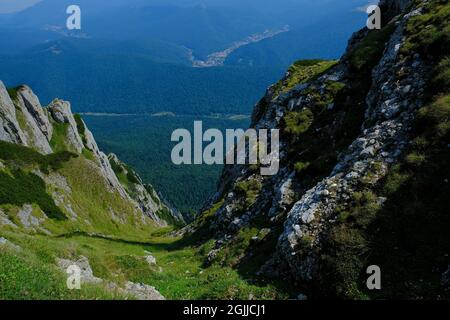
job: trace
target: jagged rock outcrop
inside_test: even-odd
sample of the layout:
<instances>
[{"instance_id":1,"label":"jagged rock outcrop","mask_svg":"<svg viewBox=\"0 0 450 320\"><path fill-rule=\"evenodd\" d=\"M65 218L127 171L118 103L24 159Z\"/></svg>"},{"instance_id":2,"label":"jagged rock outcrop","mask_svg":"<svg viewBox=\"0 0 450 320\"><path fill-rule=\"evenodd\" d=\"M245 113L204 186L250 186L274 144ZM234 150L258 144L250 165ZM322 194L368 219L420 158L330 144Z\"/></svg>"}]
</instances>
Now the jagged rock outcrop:
<instances>
[{"instance_id":1,"label":"jagged rock outcrop","mask_svg":"<svg viewBox=\"0 0 450 320\"><path fill-rule=\"evenodd\" d=\"M25 266L36 263L37 269L30 268L25 271L34 274L34 270L42 270L42 274L51 277L50 273L61 279L69 272L80 271L81 292L91 285L111 297L144 300L164 300L163 296L153 287L145 283L136 283L129 281L127 273L120 268L134 268L123 265L104 278L94 275L97 269L91 267L89 259L103 259L90 250L75 253L70 247L64 247L65 241L57 241L59 237L80 237L94 241L108 242L112 245L128 241L146 241L156 227L183 222L163 202L153 188L146 188L136 173L113 155L110 160L99 148L93 136L80 116L72 113L70 103L59 99L52 101L48 107L42 107L37 97L28 86L7 90L0 81L0 247L2 262L11 256ZM46 250L43 244L53 242L57 247L62 243L61 251L52 249L55 261L48 265L48 258L34 262L36 250ZM141 261L149 272L161 272L163 268L156 266L156 258L146 251L146 256L131 256L132 261ZM15 287L17 278L6 276L5 281ZM108 254L108 260L126 258L121 250L120 257ZM24 290L16 296L31 298ZM37 244L32 241L39 237L44 242ZM59 259L61 253L70 259ZM64 288L64 283L58 283L58 288ZM24 245L23 239L30 245Z\"/></svg>"},{"instance_id":2,"label":"jagged rock outcrop","mask_svg":"<svg viewBox=\"0 0 450 320\"><path fill-rule=\"evenodd\" d=\"M4 84L0 80L0 140L14 143L25 144L26 140L24 134L21 129L17 120L14 104L10 97Z\"/></svg>"},{"instance_id":3,"label":"jagged rock outcrop","mask_svg":"<svg viewBox=\"0 0 450 320\"><path fill-rule=\"evenodd\" d=\"M49 142L51 141L53 130L45 110L42 107L37 96L34 94L28 86L22 86L17 89L16 97L16 101L18 109L24 119L26 126L23 131L27 141L27 145L35 148L43 154L49 154L53 152Z\"/></svg>"},{"instance_id":4,"label":"jagged rock outcrop","mask_svg":"<svg viewBox=\"0 0 450 320\"><path fill-rule=\"evenodd\" d=\"M300 288L317 289L333 271L337 273L334 260L342 258L334 252L333 241L363 241L361 235L350 228L345 231L345 223L352 224L355 218L346 216L355 206L355 198L366 192L370 195L372 208L380 208L388 199L377 195L380 184L402 159L413 138L412 131L417 111L424 106L427 96L425 89L431 80L435 63L431 55L416 53L406 44L408 23L416 17L425 14L430 10L423 7L428 1L385 0L380 2L383 16L383 29L379 31L360 30L350 39L346 53L337 63L330 62L325 69L321 61L306 61L295 64L280 82L269 88L265 96L254 109L251 127L258 129L280 129L280 171L274 176L262 176L251 166L236 165L226 167L219 183L218 191L204 207L197 222L183 230L188 233L207 230L216 240L216 245L204 260L209 265L226 254L243 233L264 225L269 231L269 239L276 240L273 252L266 259L258 274L272 277L293 279ZM344 256L350 261L341 272L358 276L363 270L354 271L356 257ZM251 260L259 248L250 244L246 255L237 258ZM295 76L308 79L292 86L291 79ZM349 292L332 294L351 295L357 291L355 284ZM363 251L355 254L363 256L368 254ZM332 292L322 288L321 294ZM343 226L337 235L337 225ZM446 4L431 2L436 6Z\"/></svg>"},{"instance_id":5,"label":"jagged rock outcrop","mask_svg":"<svg viewBox=\"0 0 450 320\"><path fill-rule=\"evenodd\" d=\"M0 140L21 145L32 148L44 155L48 155L61 151L67 151L80 155L86 152L92 155L91 162L105 182L110 192L117 193L121 198L130 203L144 216L149 217L161 226L165 226L169 223L184 223L182 216L164 204L154 189L150 187L146 188L136 173L130 169L115 156L109 157L100 150L91 132L81 118L73 114L70 103L56 98L46 108L42 107L37 97L28 86L22 86L8 91L0 80ZM71 215L71 219L76 219L77 215L68 201L71 193L62 187L63 193L54 191L53 195L55 203L64 208ZM113 170L111 163L115 164L117 168L121 168L126 176L129 170L133 181L128 184L122 184L117 173ZM35 172L52 186L61 189L60 179L54 179L55 175ZM29 215L31 220L35 218ZM112 210L111 215L115 216Z\"/></svg>"},{"instance_id":6,"label":"jagged rock outcrop","mask_svg":"<svg viewBox=\"0 0 450 320\"><path fill-rule=\"evenodd\" d=\"M347 151L342 154L331 175L319 183L312 189L308 190L289 212L284 231L279 240L279 252L291 267L302 280L311 280L316 270L317 257L321 234L336 217L336 205L347 206L352 194L360 189L361 179L371 173L371 183L375 184L386 175L388 166L397 161L403 150L408 144L408 132L411 128L413 111L422 105L421 97L430 67L425 64L419 57L404 61L400 61L398 53L403 43L402 37L405 24L412 15L420 14L419 10L401 18L387 46L382 59L374 69L372 75L372 87L367 96L367 110L361 135L350 145ZM304 257L299 262L296 256L298 246L305 237L314 243L314 248L308 256ZM396 75L401 69L407 74L400 82ZM377 170L372 166L377 163Z\"/></svg>"}]
</instances>

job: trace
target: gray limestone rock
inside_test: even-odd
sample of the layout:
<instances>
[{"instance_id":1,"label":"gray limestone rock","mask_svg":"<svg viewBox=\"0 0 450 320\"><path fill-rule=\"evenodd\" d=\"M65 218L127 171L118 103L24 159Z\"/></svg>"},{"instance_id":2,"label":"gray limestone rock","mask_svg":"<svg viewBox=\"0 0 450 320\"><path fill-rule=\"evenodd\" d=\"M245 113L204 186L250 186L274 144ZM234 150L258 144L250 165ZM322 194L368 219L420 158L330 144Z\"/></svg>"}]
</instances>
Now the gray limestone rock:
<instances>
[{"instance_id":1,"label":"gray limestone rock","mask_svg":"<svg viewBox=\"0 0 450 320\"><path fill-rule=\"evenodd\" d=\"M77 124L71 111L71 107L69 102L58 99L56 99L47 107L55 121L61 124L67 124L66 139L66 143L76 152L80 154L83 150L84 146L83 142L78 132Z\"/></svg>"},{"instance_id":2,"label":"gray limestone rock","mask_svg":"<svg viewBox=\"0 0 450 320\"><path fill-rule=\"evenodd\" d=\"M7 247L16 251L20 251L21 249L21 247L13 243L7 239L3 237L0 237L0 247Z\"/></svg>"},{"instance_id":3,"label":"gray limestone rock","mask_svg":"<svg viewBox=\"0 0 450 320\"><path fill-rule=\"evenodd\" d=\"M14 104L9 95L7 90L2 82L0 80L0 140L3 141L20 144L26 145L26 139L23 132L18 123Z\"/></svg>"},{"instance_id":4,"label":"gray limestone rock","mask_svg":"<svg viewBox=\"0 0 450 320\"><path fill-rule=\"evenodd\" d=\"M78 266L81 272L81 284L97 284L103 282L103 280L99 278L94 276L92 269L89 262L88 258L82 256L76 260L60 259L58 258L56 262L59 268L64 272L66 272L68 268L72 266Z\"/></svg>"},{"instance_id":5,"label":"gray limestone rock","mask_svg":"<svg viewBox=\"0 0 450 320\"><path fill-rule=\"evenodd\" d=\"M370 171L371 175L371 183L375 183L385 175L389 164L398 158L408 139L408 130L411 126L411 118L405 113L401 106L414 106L420 104L420 88L424 84L427 67L420 63L415 65L415 70L407 75L402 81L409 84L407 96L400 93L404 90L396 90L399 84L396 72L401 69L410 68L409 62L398 59L398 52L403 40L403 28L409 16L405 16L392 36L388 44L383 57L373 72L373 82L372 87L367 97L368 110L366 114L366 120L362 133L340 157L331 175L306 192L289 212L284 227L284 231L280 237L278 245L278 251L283 260L287 262L294 276L299 280L308 281L313 279L317 270L317 259L320 254L321 242L321 236L334 221L337 204L342 207L348 203L349 195L356 191L361 183L361 179ZM301 246L302 252L302 260L296 258ZM370 166L376 162L380 167L376 170ZM309 241L311 247L305 247L305 238Z\"/></svg>"},{"instance_id":6,"label":"gray limestone rock","mask_svg":"<svg viewBox=\"0 0 450 320\"><path fill-rule=\"evenodd\" d=\"M18 227L17 225L13 223L5 213L0 209L0 227L3 226L9 226L15 229L19 228Z\"/></svg>"},{"instance_id":7,"label":"gray limestone rock","mask_svg":"<svg viewBox=\"0 0 450 320\"><path fill-rule=\"evenodd\" d=\"M120 290L118 291L135 297L139 300L165 300L165 299L154 287L144 284L138 283L128 282L124 285L126 286L122 289L118 289Z\"/></svg>"},{"instance_id":8,"label":"gray limestone rock","mask_svg":"<svg viewBox=\"0 0 450 320\"><path fill-rule=\"evenodd\" d=\"M36 95L32 92L30 88L26 86L21 86L17 92L17 105L25 122L25 128L23 128L24 135L26 136L27 144L28 146L33 147L44 154L49 154L53 152L49 142L50 142L53 132L53 128L50 123L47 115L47 111L43 109Z\"/></svg>"}]
</instances>

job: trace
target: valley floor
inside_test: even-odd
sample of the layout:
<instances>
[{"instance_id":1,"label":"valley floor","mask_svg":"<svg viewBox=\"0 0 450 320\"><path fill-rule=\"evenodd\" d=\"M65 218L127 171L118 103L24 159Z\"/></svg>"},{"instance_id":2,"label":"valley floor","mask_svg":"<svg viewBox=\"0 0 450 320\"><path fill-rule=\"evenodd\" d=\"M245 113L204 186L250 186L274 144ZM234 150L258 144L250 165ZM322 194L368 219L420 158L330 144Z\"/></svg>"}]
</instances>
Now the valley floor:
<instances>
[{"instance_id":1,"label":"valley floor","mask_svg":"<svg viewBox=\"0 0 450 320\"><path fill-rule=\"evenodd\" d=\"M171 141L171 136L174 130L181 128L185 128L193 132L194 121L203 121L204 130L216 128L223 132L228 129L248 128L250 119L244 115L201 115L197 116L185 115L169 115L165 114L157 116L147 115L108 115L104 114L88 115L84 114L83 118L93 133L101 149L107 152L117 154L119 158L135 169L146 183L150 183L172 204L180 211L187 214L198 211L211 195L215 189L222 170L222 165L188 165L178 166L173 164L171 157L172 148L178 143Z\"/></svg>"},{"instance_id":2,"label":"valley floor","mask_svg":"<svg viewBox=\"0 0 450 320\"><path fill-rule=\"evenodd\" d=\"M0 245L0 298L5 299L134 299L108 289L103 285L82 285L81 290L68 290L66 286L66 275L56 267L56 259L61 258L75 260L82 256L87 257L92 268L94 276L103 279L103 283L112 282L120 285L128 281L145 284L155 287L166 299L287 299L289 295L284 288L271 283L249 279L234 269L214 265L207 268L203 265L205 255L212 247L211 241L199 247L184 246L179 239L162 235L163 230L157 230L147 240L125 239L117 239L85 234L76 234L54 237L39 235L27 235L5 231L0 232L0 238L5 237L9 242L9 246ZM150 254L156 258L156 264L152 265L145 260L145 256Z\"/></svg>"}]
</instances>

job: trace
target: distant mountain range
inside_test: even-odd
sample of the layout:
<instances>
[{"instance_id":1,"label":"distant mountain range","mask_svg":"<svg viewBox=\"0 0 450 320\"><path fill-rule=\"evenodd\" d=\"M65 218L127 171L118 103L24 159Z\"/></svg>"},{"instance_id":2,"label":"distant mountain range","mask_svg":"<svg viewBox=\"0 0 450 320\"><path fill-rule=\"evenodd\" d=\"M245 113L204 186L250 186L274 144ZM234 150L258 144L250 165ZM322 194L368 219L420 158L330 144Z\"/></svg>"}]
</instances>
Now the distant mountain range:
<instances>
[{"instance_id":1,"label":"distant mountain range","mask_svg":"<svg viewBox=\"0 0 450 320\"><path fill-rule=\"evenodd\" d=\"M223 67L193 68L190 54L180 44L167 39L107 38L62 36L54 26L45 30L26 27L28 34L61 35L55 39L30 46L25 52L3 55L0 60L0 79L6 76L9 82L34 82L48 97L58 91L71 98L73 106L83 110L122 111L128 115L86 116L72 113L71 103L56 98L46 108L28 86L10 87L0 82L0 300L107 300L111 299L250 300L446 300L450 300L450 219L449 212L450 148L450 2L442 1L381 0L380 6L384 16L381 30L361 29L353 34L341 59L312 59L295 61L281 79L273 84L252 111L250 128L278 132L279 144L271 134L271 161L280 164L276 174L268 176L260 173L264 163L226 165L216 189L212 186L218 167L176 166L169 160L170 136L174 128L189 128L195 118L210 120L203 128L232 128L231 121L240 126L245 116L209 115L213 113L246 110L245 104L297 49L304 55L331 56L343 45L339 40L353 20L332 15L301 27L291 24L292 31L234 50ZM209 4L225 4L223 0L205 1L203 5L186 0L176 10L207 9ZM272 2L261 0L260 4L275 9L274 17L296 1ZM125 163L138 163L150 181L152 176L158 184L145 184L137 173ZM207 193L214 193L194 217L189 215ZM187 216L172 208L156 190L160 191ZM325 39L325 46L316 45L309 35ZM148 116L138 114L156 110L173 110ZM113 12L126 2L110 1ZM257 149L266 149L267 140L259 141ZM230 0L227 9L238 7L239 2ZM102 11L98 1L91 1L92 8ZM7 16L9 28L20 28L10 24L16 16ZM31 11L56 2L44 1ZM335 2L317 0L325 8ZM122 151L108 156L100 150ZM133 6L151 1L132 1ZM241 2L258 7L256 1ZM6 43L16 36L11 32ZM214 52L224 51L214 45Z\"/></svg>"},{"instance_id":2,"label":"distant mountain range","mask_svg":"<svg viewBox=\"0 0 450 320\"><path fill-rule=\"evenodd\" d=\"M252 107L267 87L282 75L287 66L300 57L336 58L340 55L351 32L364 23L364 15L355 9L365 4L366 0L340 1L321 0L314 2L285 0L281 1L263 0L232 1L214 0L199 1L119 0L81 0L76 3L82 8L82 31L69 31L64 28L67 19L66 8L73 2L68 0L45 0L19 13L0 15L0 75L10 87L26 83L32 85L43 101L49 102L56 96L64 97L74 102L78 112L146 113L169 112L180 114L208 114L212 113L249 114ZM192 66L223 67L207 70L192 70ZM40 71L29 74L29 70Z\"/></svg>"},{"instance_id":3,"label":"distant mountain range","mask_svg":"<svg viewBox=\"0 0 450 320\"><path fill-rule=\"evenodd\" d=\"M117 154L137 169L146 182L150 182L167 195L168 199L184 212L198 209L214 188L220 169L202 168L173 170L172 163L166 158L168 133L174 123L184 126L191 126L188 119L205 120L212 114L226 115L210 125L226 128L245 127L249 123L223 120L232 115L250 115L252 108L270 85L282 77L289 65L296 60L304 58L318 58L335 59L341 55L351 33L365 24L365 15L356 9L367 4L367 0L340 1L336 0L205 0L80 0L76 2L82 9L82 30L69 32L65 27L67 16L66 7L74 2L67 0L45 0L19 13L0 15L0 77L9 88L25 84L31 85L43 104L49 104L56 96L71 101L74 112L128 114L173 113L177 120L143 121L140 126L145 135L133 135L136 123L128 119L114 122L98 117L89 123L103 149ZM188 178L196 194L186 194L180 191Z\"/></svg>"}]
</instances>

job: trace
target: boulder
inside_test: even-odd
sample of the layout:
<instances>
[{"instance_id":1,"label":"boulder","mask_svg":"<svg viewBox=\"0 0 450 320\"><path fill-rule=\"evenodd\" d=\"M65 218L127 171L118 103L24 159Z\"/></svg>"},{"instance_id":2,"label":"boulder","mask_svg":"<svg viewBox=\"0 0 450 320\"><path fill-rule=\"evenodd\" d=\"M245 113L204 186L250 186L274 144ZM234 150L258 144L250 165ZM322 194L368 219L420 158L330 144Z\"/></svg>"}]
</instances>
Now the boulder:
<instances>
[{"instance_id":1,"label":"boulder","mask_svg":"<svg viewBox=\"0 0 450 320\"><path fill-rule=\"evenodd\" d=\"M165 300L164 296L161 295L154 287L144 284L139 283L127 282L124 288L123 289L119 289L119 292L134 296L135 297L139 300Z\"/></svg>"},{"instance_id":2,"label":"boulder","mask_svg":"<svg viewBox=\"0 0 450 320\"><path fill-rule=\"evenodd\" d=\"M81 256L78 260L58 259L57 260L57 264L62 271L66 272L67 269L71 266L75 265L79 267L81 271L81 283L84 284L97 284L102 282L103 280L94 276L92 269L89 262L88 258Z\"/></svg>"},{"instance_id":3,"label":"boulder","mask_svg":"<svg viewBox=\"0 0 450 320\"><path fill-rule=\"evenodd\" d=\"M148 255L144 257L147 263L152 266L156 265L156 259L153 255L149 254Z\"/></svg>"}]
</instances>

